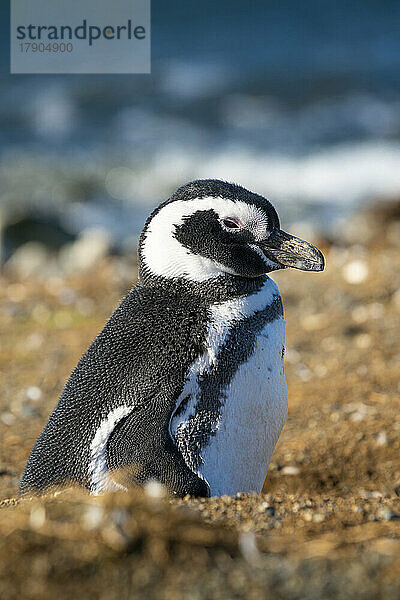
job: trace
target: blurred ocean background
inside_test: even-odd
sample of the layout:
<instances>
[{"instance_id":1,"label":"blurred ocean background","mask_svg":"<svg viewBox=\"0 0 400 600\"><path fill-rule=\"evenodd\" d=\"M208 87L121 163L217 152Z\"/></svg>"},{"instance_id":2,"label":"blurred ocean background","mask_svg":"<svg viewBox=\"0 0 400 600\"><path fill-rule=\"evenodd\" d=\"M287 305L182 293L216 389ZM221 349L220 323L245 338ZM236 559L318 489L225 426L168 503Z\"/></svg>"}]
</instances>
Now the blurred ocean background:
<instances>
[{"instance_id":1,"label":"blurred ocean background","mask_svg":"<svg viewBox=\"0 0 400 600\"><path fill-rule=\"evenodd\" d=\"M308 1L222 0L184 3L152 1L152 75L121 76L33 76L9 75L8 10L1 4L0 151L0 221L2 232L2 261L6 261L22 245L33 240L56 250L94 226L107 232L113 250L133 252L141 226L150 210L183 183L196 178L220 178L234 181L268 197L278 207L284 224L336 236L355 208L382 200L399 198L400 190L400 3L393 0Z\"/></svg>"}]
</instances>

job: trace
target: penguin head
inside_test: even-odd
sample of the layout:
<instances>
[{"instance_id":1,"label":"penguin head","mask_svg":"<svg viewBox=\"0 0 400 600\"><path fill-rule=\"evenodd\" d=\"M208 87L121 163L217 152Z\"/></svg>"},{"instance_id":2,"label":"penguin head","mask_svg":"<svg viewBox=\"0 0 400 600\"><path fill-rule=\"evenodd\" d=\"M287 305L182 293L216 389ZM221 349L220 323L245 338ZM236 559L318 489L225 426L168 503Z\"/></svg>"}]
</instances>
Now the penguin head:
<instances>
[{"instance_id":1,"label":"penguin head","mask_svg":"<svg viewBox=\"0 0 400 600\"><path fill-rule=\"evenodd\" d=\"M247 278L255 278L275 270L291 267L304 270L321 271L325 267L322 253L314 246L281 230L279 218L275 209L267 199L238 185L218 180L198 180L182 186L150 215L142 232L139 245L139 257L140 277L153 276L170 279L179 278L197 282L204 281L226 274Z\"/></svg>"}]
</instances>

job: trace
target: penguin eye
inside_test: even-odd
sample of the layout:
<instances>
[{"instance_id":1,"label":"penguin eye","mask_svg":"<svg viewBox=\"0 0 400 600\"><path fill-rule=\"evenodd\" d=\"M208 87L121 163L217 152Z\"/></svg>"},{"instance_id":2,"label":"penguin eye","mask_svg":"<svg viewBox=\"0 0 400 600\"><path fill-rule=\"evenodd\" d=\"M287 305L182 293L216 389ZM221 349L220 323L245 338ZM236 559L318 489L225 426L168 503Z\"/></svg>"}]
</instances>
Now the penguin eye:
<instances>
[{"instance_id":1,"label":"penguin eye","mask_svg":"<svg viewBox=\"0 0 400 600\"><path fill-rule=\"evenodd\" d=\"M222 218L222 223L226 229L238 231L242 229L242 226L239 220L235 218L224 218L223 220Z\"/></svg>"}]
</instances>

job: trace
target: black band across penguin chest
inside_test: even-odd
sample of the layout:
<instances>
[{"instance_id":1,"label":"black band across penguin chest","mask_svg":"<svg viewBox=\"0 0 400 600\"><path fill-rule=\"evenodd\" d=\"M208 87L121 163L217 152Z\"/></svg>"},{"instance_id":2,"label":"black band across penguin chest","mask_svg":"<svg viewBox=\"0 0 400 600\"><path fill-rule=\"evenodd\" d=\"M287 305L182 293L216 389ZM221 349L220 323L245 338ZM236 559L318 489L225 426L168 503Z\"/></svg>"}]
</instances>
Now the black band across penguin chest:
<instances>
[{"instance_id":1,"label":"black band across penguin chest","mask_svg":"<svg viewBox=\"0 0 400 600\"><path fill-rule=\"evenodd\" d=\"M181 396L181 401L172 419L171 432L178 447L191 469L198 473L203 461L203 452L216 432L223 418L224 406L230 402L231 385L241 366L246 369L246 364L256 351L260 335L266 344L275 344L274 340L268 340L267 325L278 320L282 321L283 313L282 301L276 288L273 283L272 293L265 294L266 305L262 307L263 301L263 294L258 302L256 293L253 311L251 296L248 307L243 300L238 300L238 308L243 302L243 306L237 313L229 311L234 307L234 302L226 302L226 311L220 309L211 309L211 313L205 353L190 367ZM271 347L271 353L281 354L282 345L278 343L279 348Z\"/></svg>"}]
</instances>

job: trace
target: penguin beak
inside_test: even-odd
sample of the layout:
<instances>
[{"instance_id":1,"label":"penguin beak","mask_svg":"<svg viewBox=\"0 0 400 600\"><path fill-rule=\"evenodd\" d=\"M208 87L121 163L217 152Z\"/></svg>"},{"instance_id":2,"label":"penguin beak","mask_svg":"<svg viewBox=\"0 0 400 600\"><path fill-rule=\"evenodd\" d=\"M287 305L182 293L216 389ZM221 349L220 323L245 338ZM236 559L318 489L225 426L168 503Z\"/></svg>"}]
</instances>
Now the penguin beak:
<instances>
[{"instance_id":1,"label":"penguin beak","mask_svg":"<svg viewBox=\"0 0 400 600\"><path fill-rule=\"evenodd\" d=\"M323 271L325 263L323 255L319 249L306 241L289 234L280 229L275 228L267 239L259 244L266 257L271 260L278 263L284 267L290 267L303 270L312 271Z\"/></svg>"}]
</instances>

